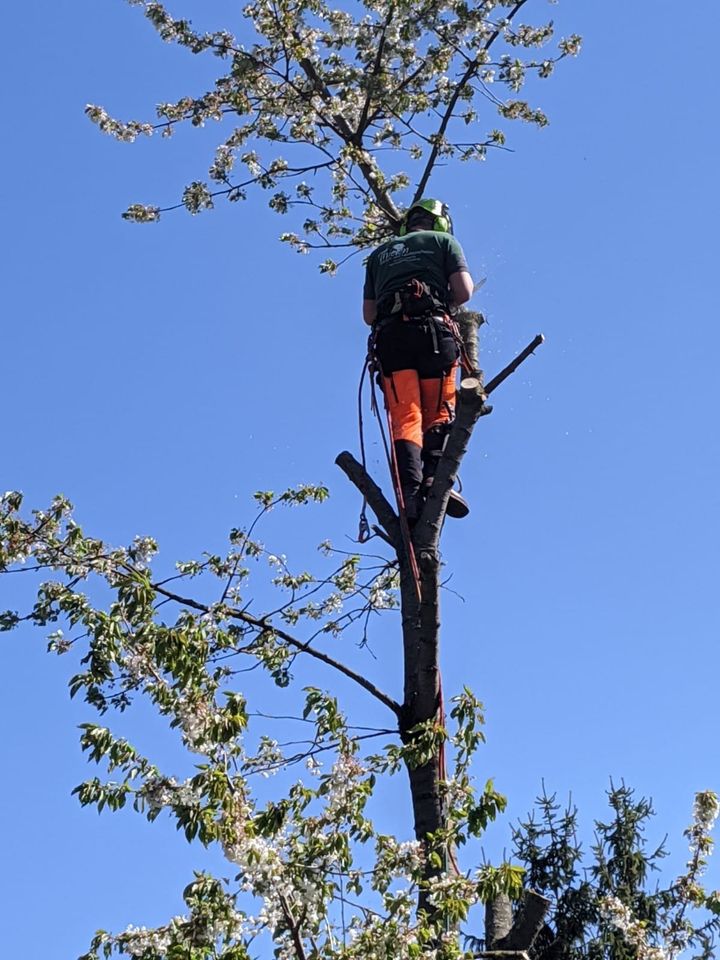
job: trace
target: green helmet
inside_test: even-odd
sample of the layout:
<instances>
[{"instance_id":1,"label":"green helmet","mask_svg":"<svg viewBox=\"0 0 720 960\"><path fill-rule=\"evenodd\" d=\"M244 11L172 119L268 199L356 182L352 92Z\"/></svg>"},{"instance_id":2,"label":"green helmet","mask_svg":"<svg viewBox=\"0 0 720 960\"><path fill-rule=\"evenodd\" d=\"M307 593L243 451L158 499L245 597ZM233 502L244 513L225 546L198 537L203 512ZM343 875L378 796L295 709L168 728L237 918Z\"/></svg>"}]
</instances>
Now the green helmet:
<instances>
[{"instance_id":1,"label":"green helmet","mask_svg":"<svg viewBox=\"0 0 720 960\"><path fill-rule=\"evenodd\" d=\"M438 232L443 232L452 234L452 223L447 205L440 200L428 198L423 198L410 206L405 215L398 234L403 237L407 232L407 227L408 221L414 211L421 210L429 214L433 217L433 225L431 229Z\"/></svg>"}]
</instances>

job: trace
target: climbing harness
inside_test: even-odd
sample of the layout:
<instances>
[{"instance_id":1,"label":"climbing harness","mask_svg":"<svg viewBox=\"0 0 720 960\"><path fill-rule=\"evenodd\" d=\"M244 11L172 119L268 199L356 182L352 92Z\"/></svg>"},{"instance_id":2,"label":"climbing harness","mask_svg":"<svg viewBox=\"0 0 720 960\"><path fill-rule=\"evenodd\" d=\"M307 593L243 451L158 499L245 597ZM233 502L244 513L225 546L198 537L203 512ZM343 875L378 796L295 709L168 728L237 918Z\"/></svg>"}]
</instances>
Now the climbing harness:
<instances>
[{"instance_id":1,"label":"climbing harness","mask_svg":"<svg viewBox=\"0 0 720 960\"><path fill-rule=\"evenodd\" d=\"M440 355L440 330L444 328L451 333L463 371L469 371L472 366L459 325L452 316L443 295L419 278L413 277L397 290L378 301L378 316L368 340L368 349L361 376L358 392L358 420L362 469L367 470L362 403L366 375L370 378L371 408L378 421L395 494L402 536L409 565L415 581L418 599L421 600L421 581L410 530L394 442L393 413L388 398L384 395L387 432L380 411L376 393L376 383L381 375L376 349L378 332L389 323L422 323L430 334L433 354ZM434 217L433 230L452 233L452 225L446 205L437 200L423 199L412 206L408 212L418 209ZM445 395L448 372L443 370L439 378L437 413L444 409L451 423L453 412L450 400ZM365 543L373 536L367 514L367 498L364 494L358 525L358 542ZM390 381L396 402L398 397L394 379L391 373ZM443 429L446 437L449 426L444 424Z\"/></svg>"},{"instance_id":2,"label":"climbing harness","mask_svg":"<svg viewBox=\"0 0 720 960\"><path fill-rule=\"evenodd\" d=\"M383 297L378 304L378 315L384 319L379 322L381 326L388 322L400 318L404 321L429 318L434 315L443 315L447 309L445 302L428 284L414 277L408 281L398 290Z\"/></svg>"},{"instance_id":3,"label":"climbing harness","mask_svg":"<svg viewBox=\"0 0 720 960\"><path fill-rule=\"evenodd\" d=\"M392 413L386 397L384 404L387 435L376 393L376 386L381 373L376 351L378 331L390 323L426 323L431 337L433 353L439 354L438 330L441 325L450 332L457 348L460 362L465 371L471 366L459 326L427 284L413 277L404 287L381 304L381 321L375 323L368 340L368 349L361 376L358 393L358 419L362 468L367 469L362 400L365 377L370 375L371 409L378 422L395 494L403 541L419 599L421 599L421 583L404 500L398 463L394 444L387 439L394 436ZM443 372L439 379L437 412L444 408L449 416L448 423L443 425L443 433L447 436L453 412L449 402L444 397L444 388L448 373ZM372 536L367 514L367 499L364 495L359 519L358 542L364 543ZM397 401L395 382L391 373L390 382Z\"/></svg>"}]
</instances>

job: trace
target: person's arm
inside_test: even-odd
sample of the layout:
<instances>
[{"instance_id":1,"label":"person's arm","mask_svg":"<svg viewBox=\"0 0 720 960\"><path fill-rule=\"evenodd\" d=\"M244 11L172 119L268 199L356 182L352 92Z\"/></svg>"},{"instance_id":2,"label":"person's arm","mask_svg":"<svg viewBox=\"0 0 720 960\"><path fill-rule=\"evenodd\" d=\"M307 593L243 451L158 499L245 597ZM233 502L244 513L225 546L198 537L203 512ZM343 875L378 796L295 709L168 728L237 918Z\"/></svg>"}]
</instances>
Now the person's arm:
<instances>
[{"instance_id":1,"label":"person's arm","mask_svg":"<svg viewBox=\"0 0 720 960\"><path fill-rule=\"evenodd\" d=\"M377 317L377 302L371 254L367 261L363 291L363 307L362 309L363 319L366 324L371 326L375 321Z\"/></svg>"},{"instance_id":2,"label":"person's arm","mask_svg":"<svg viewBox=\"0 0 720 960\"><path fill-rule=\"evenodd\" d=\"M375 321L377 317L377 303L375 299L363 299L363 318L365 323L371 326Z\"/></svg>"},{"instance_id":3,"label":"person's arm","mask_svg":"<svg viewBox=\"0 0 720 960\"><path fill-rule=\"evenodd\" d=\"M474 286L472 278L470 274L467 270L460 270L451 274L448 279L449 286L452 305L459 306L469 301L473 293Z\"/></svg>"},{"instance_id":4,"label":"person's arm","mask_svg":"<svg viewBox=\"0 0 720 960\"><path fill-rule=\"evenodd\" d=\"M449 235L444 238L445 246L445 269L448 280L448 284L451 306L459 306L465 303L471 298L473 291L473 282L462 247L455 237Z\"/></svg>"}]
</instances>

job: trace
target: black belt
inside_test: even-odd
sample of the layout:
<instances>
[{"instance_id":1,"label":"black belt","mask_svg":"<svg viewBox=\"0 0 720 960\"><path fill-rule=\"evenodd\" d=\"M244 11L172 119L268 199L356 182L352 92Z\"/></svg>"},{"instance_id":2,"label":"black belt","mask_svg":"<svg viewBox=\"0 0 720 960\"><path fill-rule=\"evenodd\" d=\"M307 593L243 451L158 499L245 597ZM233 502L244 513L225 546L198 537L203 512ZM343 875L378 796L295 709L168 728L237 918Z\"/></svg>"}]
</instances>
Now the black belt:
<instances>
[{"instance_id":1,"label":"black belt","mask_svg":"<svg viewBox=\"0 0 720 960\"><path fill-rule=\"evenodd\" d=\"M427 323L432 320L438 323L444 323L446 314L439 311L415 317L406 317L402 314L398 312L377 317L373 325L378 329L382 329L391 324L400 323L420 324Z\"/></svg>"}]
</instances>

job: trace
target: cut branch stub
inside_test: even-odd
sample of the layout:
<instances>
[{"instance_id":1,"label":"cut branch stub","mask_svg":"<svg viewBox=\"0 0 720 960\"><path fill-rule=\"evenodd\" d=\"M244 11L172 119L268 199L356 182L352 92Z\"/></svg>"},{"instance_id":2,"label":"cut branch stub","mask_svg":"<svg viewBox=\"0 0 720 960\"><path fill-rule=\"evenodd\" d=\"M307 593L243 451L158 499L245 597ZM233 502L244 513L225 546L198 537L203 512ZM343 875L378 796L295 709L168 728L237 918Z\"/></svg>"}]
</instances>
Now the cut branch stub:
<instances>
[{"instance_id":1,"label":"cut branch stub","mask_svg":"<svg viewBox=\"0 0 720 960\"><path fill-rule=\"evenodd\" d=\"M494 944L497 949L515 951L526 951L530 949L543 926L545 917L549 910L551 903L549 899L532 890L526 890L516 912L512 926L507 935Z\"/></svg>"},{"instance_id":2,"label":"cut branch stub","mask_svg":"<svg viewBox=\"0 0 720 960\"><path fill-rule=\"evenodd\" d=\"M487 950L484 956L509 956L518 954L522 955L531 948L543 925L545 917L550 907L550 900L532 890L526 890L514 915L511 898L506 894L501 894L487 902L485 912L485 942Z\"/></svg>"},{"instance_id":3,"label":"cut branch stub","mask_svg":"<svg viewBox=\"0 0 720 960\"><path fill-rule=\"evenodd\" d=\"M485 903L485 943L488 950L492 950L498 942L504 939L509 933L513 924L512 902L508 894L502 893Z\"/></svg>"}]
</instances>

